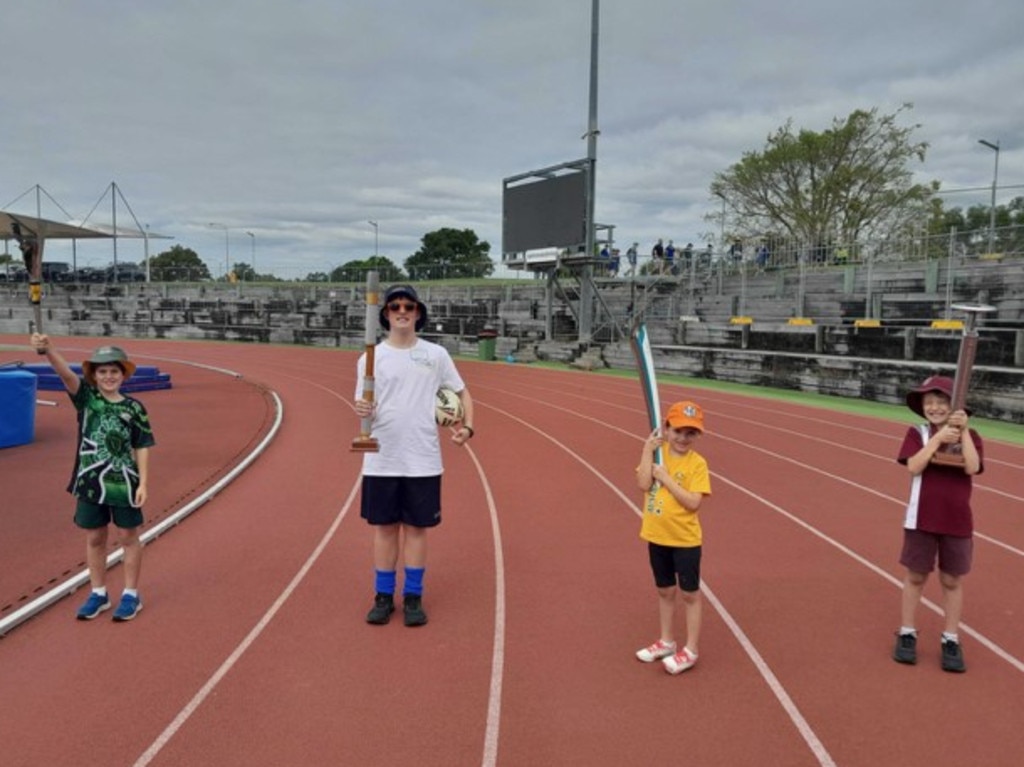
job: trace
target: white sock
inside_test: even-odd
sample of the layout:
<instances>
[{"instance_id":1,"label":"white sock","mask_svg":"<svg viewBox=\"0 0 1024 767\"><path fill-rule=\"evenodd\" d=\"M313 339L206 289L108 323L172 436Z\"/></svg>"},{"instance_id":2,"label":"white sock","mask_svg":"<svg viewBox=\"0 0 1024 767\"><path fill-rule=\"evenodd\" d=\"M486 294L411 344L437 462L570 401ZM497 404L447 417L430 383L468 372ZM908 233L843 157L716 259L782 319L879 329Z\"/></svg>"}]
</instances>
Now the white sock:
<instances>
[{"instance_id":1,"label":"white sock","mask_svg":"<svg viewBox=\"0 0 1024 767\"><path fill-rule=\"evenodd\" d=\"M900 636L909 635L916 637L917 633L916 629L912 627L901 626L899 633Z\"/></svg>"},{"instance_id":2,"label":"white sock","mask_svg":"<svg viewBox=\"0 0 1024 767\"><path fill-rule=\"evenodd\" d=\"M107 590L105 586L100 587L96 587L92 588L92 592L98 595L103 596L107 596Z\"/></svg>"},{"instance_id":3,"label":"white sock","mask_svg":"<svg viewBox=\"0 0 1024 767\"><path fill-rule=\"evenodd\" d=\"M134 597L138 597L138 589L130 589L126 588L123 592L124 595L128 595Z\"/></svg>"},{"instance_id":4,"label":"white sock","mask_svg":"<svg viewBox=\"0 0 1024 767\"><path fill-rule=\"evenodd\" d=\"M943 632L942 637L943 641L950 641L959 644L958 634L956 633Z\"/></svg>"}]
</instances>

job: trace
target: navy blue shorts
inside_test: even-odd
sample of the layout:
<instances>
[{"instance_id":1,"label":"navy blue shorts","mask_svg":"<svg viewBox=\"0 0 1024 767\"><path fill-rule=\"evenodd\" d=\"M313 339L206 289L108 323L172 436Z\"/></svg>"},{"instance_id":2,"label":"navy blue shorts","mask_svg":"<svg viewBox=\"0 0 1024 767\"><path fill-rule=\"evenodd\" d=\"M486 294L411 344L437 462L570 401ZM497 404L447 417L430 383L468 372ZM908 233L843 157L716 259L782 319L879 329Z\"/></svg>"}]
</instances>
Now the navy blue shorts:
<instances>
[{"instance_id":1,"label":"navy blue shorts","mask_svg":"<svg viewBox=\"0 0 1024 767\"><path fill-rule=\"evenodd\" d=\"M389 525L401 523L414 527L427 528L439 525L441 521L441 475L425 477L365 476L362 482L361 515L370 525Z\"/></svg>"},{"instance_id":2,"label":"navy blue shorts","mask_svg":"<svg viewBox=\"0 0 1024 767\"><path fill-rule=\"evenodd\" d=\"M702 547L670 547L648 542L650 563L657 588L670 588L678 584L681 590L688 592L698 591L700 583L700 568Z\"/></svg>"}]
</instances>

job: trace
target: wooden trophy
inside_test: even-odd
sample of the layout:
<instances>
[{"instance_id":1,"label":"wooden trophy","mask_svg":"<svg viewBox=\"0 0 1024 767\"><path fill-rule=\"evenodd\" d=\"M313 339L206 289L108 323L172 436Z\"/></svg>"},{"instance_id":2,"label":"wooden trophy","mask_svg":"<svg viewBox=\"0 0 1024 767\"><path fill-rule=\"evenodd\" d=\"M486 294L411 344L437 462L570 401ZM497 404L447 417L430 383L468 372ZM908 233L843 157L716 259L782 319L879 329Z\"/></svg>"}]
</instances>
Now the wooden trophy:
<instances>
[{"instance_id":1,"label":"wooden trophy","mask_svg":"<svg viewBox=\"0 0 1024 767\"><path fill-rule=\"evenodd\" d=\"M363 383L363 397L372 404L374 400L374 361L379 319L379 280L377 271L368 271L366 280L365 352L365 369ZM379 452L379 442L371 436L372 424L372 415L361 419L360 435L352 441L351 452Z\"/></svg>"},{"instance_id":2,"label":"wooden trophy","mask_svg":"<svg viewBox=\"0 0 1024 767\"><path fill-rule=\"evenodd\" d=\"M965 409L969 382L975 359L978 342L977 319L980 314L995 311L995 307L981 304L954 304L951 308L965 313L965 320L955 375L951 403L952 412ZM950 466L964 466L961 444L945 444L933 455L931 462L937 465Z\"/></svg>"}]
</instances>

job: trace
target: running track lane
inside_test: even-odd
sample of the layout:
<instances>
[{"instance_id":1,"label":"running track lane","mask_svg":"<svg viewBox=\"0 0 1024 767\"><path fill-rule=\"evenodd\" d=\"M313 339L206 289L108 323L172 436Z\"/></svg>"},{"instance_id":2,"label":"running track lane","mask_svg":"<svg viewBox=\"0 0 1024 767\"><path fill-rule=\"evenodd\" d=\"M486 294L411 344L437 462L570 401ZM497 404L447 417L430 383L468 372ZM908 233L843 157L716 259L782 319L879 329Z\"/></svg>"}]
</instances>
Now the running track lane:
<instances>
[{"instance_id":1,"label":"running track lane","mask_svg":"<svg viewBox=\"0 0 1024 767\"><path fill-rule=\"evenodd\" d=\"M1019 448L989 444L989 471L977 484L979 539L977 571L968 580L966 624L983 640L965 636L969 673L943 675L927 639L937 635L938 616L922 609L922 660L916 668L897 666L888 657L898 612L896 551L907 477L892 461L903 426L718 393L687 392L706 405L709 431L701 446L711 462L716 494L706 508L705 623L699 666L677 679L633 659L632 652L656 634L656 603L638 530L632 475L646 422L637 384L593 375L471 362L460 363L480 405L473 453L446 448L445 523L432 539L426 602L432 622L421 629L363 624L369 596L369 535L351 507L359 460L346 451L357 424L349 408L355 355L330 351L132 341L131 346L239 369L280 392L287 416L279 438L249 472L147 553L147 610L133 625L77 624L57 607L20 628L0 643L0 674L15 693L0 700L0 721L21 736L3 739L12 764L66 763L129 764L149 753L153 764L488 764L639 764L674 759L703 764L1011 764L1024 745L1015 714L1022 690L1019 596L996 598L1021 573L1022 533L1011 521L1022 460ZM500 715L491 752L486 729L492 698L497 594L494 540L502 542L504 598ZM242 645L246 649L165 743L159 739ZM488 510L488 489L501 532L496 539ZM683 396L681 389L665 387L663 402Z\"/></svg>"}]
</instances>

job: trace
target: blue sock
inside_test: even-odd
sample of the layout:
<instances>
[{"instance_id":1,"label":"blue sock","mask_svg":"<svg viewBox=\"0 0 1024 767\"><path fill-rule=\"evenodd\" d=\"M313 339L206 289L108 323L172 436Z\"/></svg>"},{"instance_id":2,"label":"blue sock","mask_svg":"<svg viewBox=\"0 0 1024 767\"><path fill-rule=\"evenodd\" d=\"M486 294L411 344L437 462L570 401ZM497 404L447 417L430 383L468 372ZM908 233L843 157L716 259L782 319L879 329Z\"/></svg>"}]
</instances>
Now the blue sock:
<instances>
[{"instance_id":1,"label":"blue sock","mask_svg":"<svg viewBox=\"0 0 1024 767\"><path fill-rule=\"evenodd\" d=\"M396 583L396 571L392 570L375 570L375 589L377 593L393 595L395 591Z\"/></svg>"},{"instance_id":2,"label":"blue sock","mask_svg":"<svg viewBox=\"0 0 1024 767\"><path fill-rule=\"evenodd\" d=\"M423 580L425 568L414 568L406 566L405 569L405 579L403 592L403 596L408 595L412 595L421 596L423 591Z\"/></svg>"}]
</instances>

